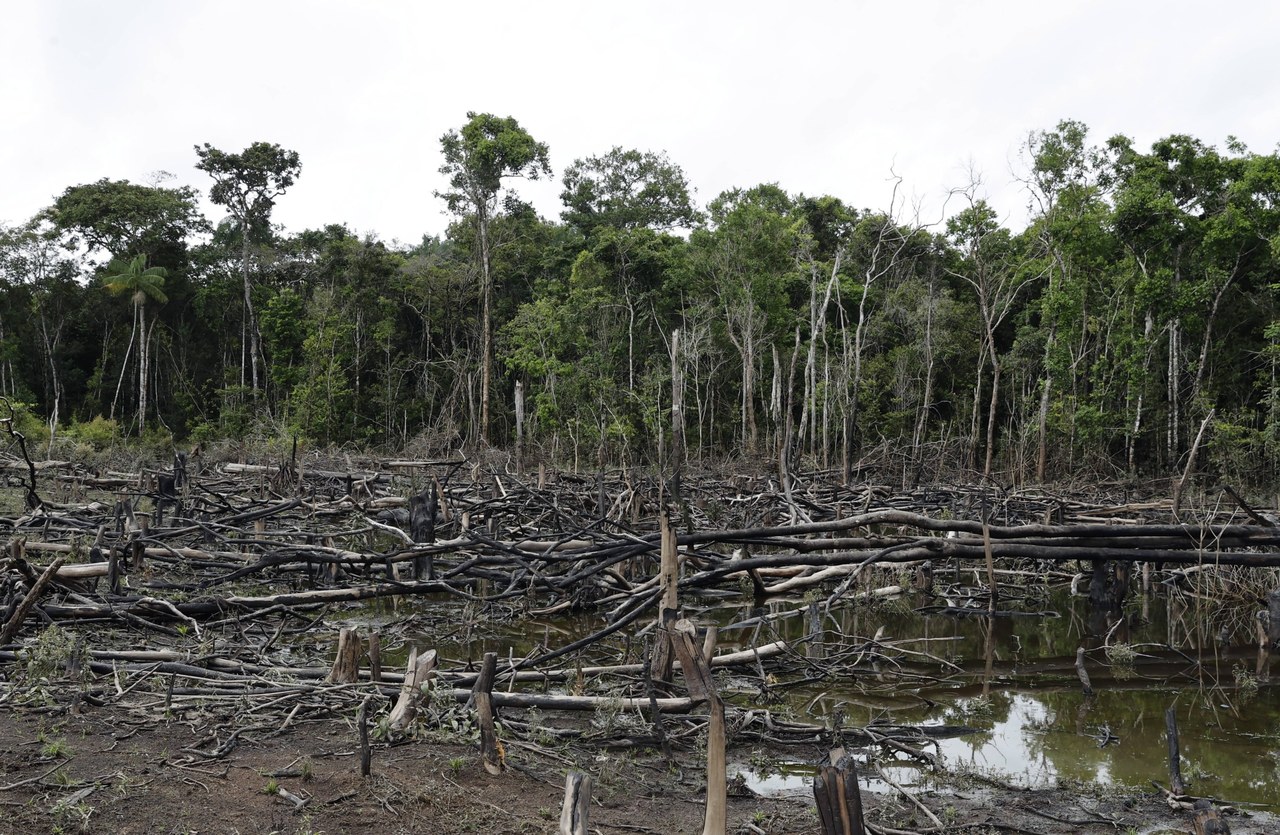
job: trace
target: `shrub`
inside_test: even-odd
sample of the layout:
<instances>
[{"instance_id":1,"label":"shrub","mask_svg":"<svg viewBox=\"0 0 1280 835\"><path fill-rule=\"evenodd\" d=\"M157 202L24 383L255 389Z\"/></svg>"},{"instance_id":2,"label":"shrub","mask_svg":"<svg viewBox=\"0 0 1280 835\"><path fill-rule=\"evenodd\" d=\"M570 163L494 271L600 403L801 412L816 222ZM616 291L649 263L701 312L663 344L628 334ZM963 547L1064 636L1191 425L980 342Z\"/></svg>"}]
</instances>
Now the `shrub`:
<instances>
[{"instance_id":1,"label":"shrub","mask_svg":"<svg viewBox=\"0 0 1280 835\"><path fill-rule=\"evenodd\" d=\"M92 420L73 424L67 432L70 436L83 443L87 444L96 451L100 451L110 448L121 439L119 421L107 419L100 415L96 415Z\"/></svg>"}]
</instances>

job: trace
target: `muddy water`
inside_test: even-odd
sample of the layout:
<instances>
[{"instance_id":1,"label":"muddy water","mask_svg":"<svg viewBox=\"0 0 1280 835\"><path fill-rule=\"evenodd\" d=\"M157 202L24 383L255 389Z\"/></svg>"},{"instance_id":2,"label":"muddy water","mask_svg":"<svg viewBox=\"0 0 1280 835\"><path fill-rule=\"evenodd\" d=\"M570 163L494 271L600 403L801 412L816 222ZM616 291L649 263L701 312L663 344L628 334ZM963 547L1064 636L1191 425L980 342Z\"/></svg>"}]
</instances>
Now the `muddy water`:
<instances>
[{"instance_id":1,"label":"muddy water","mask_svg":"<svg viewBox=\"0 0 1280 835\"><path fill-rule=\"evenodd\" d=\"M881 643L927 638L898 647L926 651L964 671L945 673L941 664L899 657L901 672L947 676L946 680L921 683L892 678L893 663L881 662L883 682L857 677L801 688L805 712L828 721L841 713L848 727L874 723L964 725L980 732L935 742L950 769L971 771L1016 785L1034 787L1077 782L1150 789L1152 780L1169 785L1165 710L1174 706L1180 732L1183 775L1190 792L1280 811L1280 661L1259 656L1252 618L1257 606L1232 607L1186 597L1171 599L1154 595L1128 603L1120 612L1094 612L1087 601L1062 591L1010 603L1010 608L1054 613L1058 616L989 618L914 611L937 601L904 599L843 612L839 631L866 636L883 629ZM1075 669L1076 648L1083 646L1094 695L1085 697ZM778 633L798 638L804 631L800 616L775 621ZM805 778L773 775L760 788L793 788ZM899 782L918 782L926 777L906 764L891 773Z\"/></svg>"},{"instance_id":2,"label":"muddy water","mask_svg":"<svg viewBox=\"0 0 1280 835\"><path fill-rule=\"evenodd\" d=\"M1280 660L1258 656L1252 605L1226 606L1189 596L1152 594L1130 600L1119 612L1093 611L1087 599L1060 590L1011 593L1001 606L1023 615L997 618L928 611L939 599L908 596L889 601L841 605L822 621L823 648L809 653L816 669L843 669L839 674L789 688L777 709L804 721L855 727L877 723L968 726L978 732L928 743L952 771L968 771L1015 785L1033 787L1082 783L1150 790L1152 781L1169 785L1165 710L1174 706L1181 735L1182 771L1190 792L1280 813ZM592 633L604 624L597 616L531 618L518 612L460 607L456 601L439 600L370 611L371 620L407 624L407 640L437 648L446 659L465 662L491 651L517 659ZM721 652L783 638L798 642L810 632L805 600L773 600L764 607L691 605L687 611L696 621L721 625ZM814 749L764 771L741 764L750 784L759 791L810 791L812 770L802 760L821 754ZM600 646L599 662L637 661L638 645L616 640ZM851 649L878 633L882 658L847 668ZM904 760L888 773L901 784L928 785L926 771ZM1083 646L1094 695L1085 697L1075 670L1076 649ZM735 697L746 703L754 693L746 680ZM804 679L803 671L783 679Z\"/></svg>"}]
</instances>

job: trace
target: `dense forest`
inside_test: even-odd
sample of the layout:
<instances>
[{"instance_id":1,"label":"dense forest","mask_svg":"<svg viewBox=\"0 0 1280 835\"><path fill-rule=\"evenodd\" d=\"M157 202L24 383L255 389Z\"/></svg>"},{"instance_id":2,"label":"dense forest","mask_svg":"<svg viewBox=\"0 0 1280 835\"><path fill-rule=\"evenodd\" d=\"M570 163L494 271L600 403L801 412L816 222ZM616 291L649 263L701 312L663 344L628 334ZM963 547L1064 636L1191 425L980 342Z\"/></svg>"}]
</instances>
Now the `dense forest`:
<instances>
[{"instance_id":1,"label":"dense forest","mask_svg":"<svg viewBox=\"0 0 1280 835\"><path fill-rule=\"evenodd\" d=\"M1233 139L1223 149L1177 134L1142 149L1122 135L1094 144L1083 124L1067 121L1025 139L1021 179L1031 211L1025 230L1007 228L973 182L956 187L939 222L913 215L898 189L887 207L865 209L837 196L792 194L776 183L734 188L698 206L684 171L666 154L617 148L569 164L561 174L563 210L557 221L541 217L513 190L520 178L551 178L550 150L511 118L470 114L439 143L449 190L436 196L454 217L445 235L405 247L354 234L341 223L292 233L272 223L272 212L302 172L299 154L263 141L236 153L199 145L192 158L226 217L211 223L192 188L105 179L69 187L23 225L0 228L0 394L16 405L28 436L48 445L293 436L318 444L377 448L495 446L587 467L743 456L854 472L871 462L907 483L959 474L1007 483L1088 478L1152 478L1183 471L1193 453L1203 471L1257 487L1274 487L1280 438L1280 154L1255 154Z\"/></svg>"}]
</instances>

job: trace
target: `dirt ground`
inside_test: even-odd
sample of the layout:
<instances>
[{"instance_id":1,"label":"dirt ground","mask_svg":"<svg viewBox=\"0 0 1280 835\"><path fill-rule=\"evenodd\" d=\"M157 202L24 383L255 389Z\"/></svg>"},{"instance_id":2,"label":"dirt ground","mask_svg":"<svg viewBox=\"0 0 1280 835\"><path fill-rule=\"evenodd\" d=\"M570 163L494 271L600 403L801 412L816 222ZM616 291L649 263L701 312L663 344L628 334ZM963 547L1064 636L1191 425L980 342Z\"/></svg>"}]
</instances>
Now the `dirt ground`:
<instances>
[{"instance_id":1,"label":"dirt ground","mask_svg":"<svg viewBox=\"0 0 1280 835\"><path fill-rule=\"evenodd\" d=\"M511 740L506 747L507 773L489 776L472 747L417 739L402 744L373 743L372 777L360 777L357 737L350 721L339 716L297 721L285 730L256 725L229 740L225 729L235 706L225 712L197 711L166 719L149 710L83 705L78 715L61 706L14 706L7 692L0 710L0 833L438 833L554 833L557 829L565 773L572 766L583 767L594 777L591 832L672 835L702 832L702 773L694 762L673 766L654 756L585 750L547 749ZM1059 790L1019 791L970 781L920 797L949 832L1090 833L1191 832L1190 815L1171 812L1157 796ZM811 798L730 797L728 833L820 833ZM882 830L939 831L925 815L901 797L864 792L868 821ZM1276 832L1275 821L1232 816L1234 833Z\"/></svg>"}]
</instances>

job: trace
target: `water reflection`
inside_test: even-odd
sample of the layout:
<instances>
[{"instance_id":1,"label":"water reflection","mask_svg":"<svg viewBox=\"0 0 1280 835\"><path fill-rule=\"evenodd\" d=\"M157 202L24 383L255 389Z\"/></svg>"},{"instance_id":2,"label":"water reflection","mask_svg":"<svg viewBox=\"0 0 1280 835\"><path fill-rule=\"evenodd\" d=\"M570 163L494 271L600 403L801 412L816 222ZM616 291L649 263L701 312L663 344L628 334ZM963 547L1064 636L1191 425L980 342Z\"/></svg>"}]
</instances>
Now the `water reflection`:
<instances>
[{"instance_id":1,"label":"water reflection","mask_svg":"<svg viewBox=\"0 0 1280 835\"><path fill-rule=\"evenodd\" d=\"M1163 715L1166 707L1175 706L1180 727L1183 768L1191 793L1280 810L1280 690L1274 672L1280 662L1258 651L1253 606L1230 607L1189 596L1142 595L1121 605L1100 605L1062 590L1023 587L1002 592L1000 606L1034 616L987 617L985 611L940 613L916 611L940 603L933 596L824 607L802 598L769 601L764 607L689 603L685 611L696 621L719 624L721 653L785 638L798 648L795 670L775 687L800 720L855 727L888 721L901 724L960 725L978 729L976 734L932 741L950 769L969 769L1016 785L1037 787L1075 781L1150 789L1151 781L1168 784ZM370 611L372 621L421 618L419 640L439 649L443 658L468 662L491 650L516 659L570 642L605 626L600 614L531 616L522 611L474 611L442 597L412 611ZM638 662L645 638L623 634L594 648L597 663ZM774 775L756 790L772 790L812 776L806 765L793 774ZM1077 676L1076 650L1082 646L1094 695L1086 699ZM923 778L916 765L904 761L889 776L906 785ZM760 694L744 684L740 699Z\"/></svg>"},{"instance_id":2,"label":"water reflection","mask_svg":"<svg viewBox=\"0 0 1280 835\"><path fill-rule=\"evenodd\" d=\"M930 671L946 680L934 685L906 686L887 699L877 685L877 698L868 698L866 682L827 683L806 705L811 713L843 711L850 726L879 722L968 725L981 733L936 742L951 769L969 769L1016 785L1034 787L1074 781L1149 789L1151 781L1168 784L1163 711L1175 705L1180 727L1184 772L1191 792L1280 810L1276 786L1280 775L1280 690L1268 676L1273 660L1258 652L1248 611L1236 611L1204 601L1151 597L1101 612L1088 601L1058 593L1028 602L1031 609L1062 612L1062 617L960 617L918 613L903 602L842 614L838 628L846 634L880 634L882 641L921 638L941 658L965 672L950 677L942 666L903 656L898 661L902 673ZM1086 648L1086 668L1096 695L1086 698L1075 675L1076 647ZM787 618L773 626L784 635L794 630ZM910 781L914 768L905 768L894 778Z\"/></svg>"}]
</instances>

